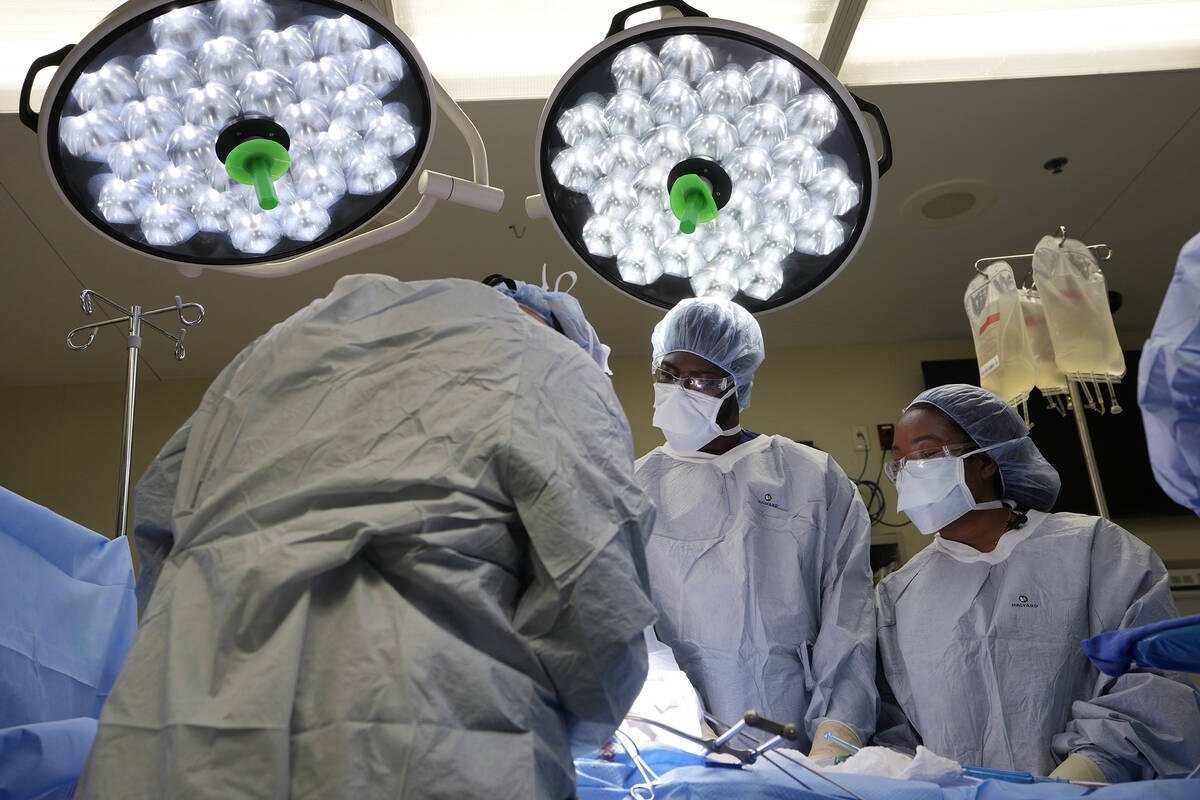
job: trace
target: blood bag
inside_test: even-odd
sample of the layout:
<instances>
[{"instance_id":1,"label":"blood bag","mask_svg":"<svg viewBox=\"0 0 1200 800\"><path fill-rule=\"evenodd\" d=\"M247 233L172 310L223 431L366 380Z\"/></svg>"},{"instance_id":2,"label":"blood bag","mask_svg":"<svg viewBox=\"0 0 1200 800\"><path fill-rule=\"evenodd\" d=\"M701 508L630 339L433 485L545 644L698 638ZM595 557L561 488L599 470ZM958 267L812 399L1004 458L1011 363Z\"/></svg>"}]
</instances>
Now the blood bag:
<instances>
[{"instance_id":1,"label":"blood bag","mask_svg":"<svg viewBox=\"0 0 1200 800\"><path fill-rule=\"evenodd\" d=\"M1012 270L1008 263L1000 261L990 264L970 282L964 297L964 306L971 326L979 367L982 386L1015 407L1025 402L1035 383L1034 361L1026 335L1021 304Z\"/></svg>"}]
</instances>

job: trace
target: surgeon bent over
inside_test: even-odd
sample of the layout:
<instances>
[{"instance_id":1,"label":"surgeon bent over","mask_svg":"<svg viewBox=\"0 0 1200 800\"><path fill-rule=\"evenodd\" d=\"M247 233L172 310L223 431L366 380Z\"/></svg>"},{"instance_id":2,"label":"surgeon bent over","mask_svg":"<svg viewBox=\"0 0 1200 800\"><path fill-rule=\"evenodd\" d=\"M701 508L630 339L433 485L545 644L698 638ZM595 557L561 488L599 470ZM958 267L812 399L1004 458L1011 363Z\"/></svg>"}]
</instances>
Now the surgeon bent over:
<instances>
[{"instance_id":1,"label":"surgeon bent over","mask_svg":"<svg viewBox=\"0 0 1200 800\"><path fill-rule=\"evenodd\" d=\"M630 430L602 367L603 354L574 300L526 287L515 299L481 284L451 279L407 284L383 275L342 277L331 294L310 304L251 344L216 379L190 420L166 445L138 486L136 534L143 565L142 598L151 590L139 633L106 706L78 794L85 798L567 798L575 792L571 747L595 747L617 727L642 685L647 666L643 629L653 621L642 544L654 510L634 481ZM589 335L571 341L551 327Z\"/></svg>"}]
</instances>

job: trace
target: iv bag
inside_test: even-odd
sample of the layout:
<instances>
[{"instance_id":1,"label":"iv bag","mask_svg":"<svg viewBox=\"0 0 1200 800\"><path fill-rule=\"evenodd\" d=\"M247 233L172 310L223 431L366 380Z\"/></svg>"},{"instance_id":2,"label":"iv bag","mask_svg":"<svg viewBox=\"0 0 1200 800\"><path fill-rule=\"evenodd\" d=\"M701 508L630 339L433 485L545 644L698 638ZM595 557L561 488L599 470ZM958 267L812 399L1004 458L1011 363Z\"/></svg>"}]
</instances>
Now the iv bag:
<instances>
[{"instance_id":1,"label":"iv bag","mask_svg":"<svg viewBox=\"0 0 1200 800\"><path fill-rule=\"evenodd\" d=\"M1021 306L1012 269L1005 261L991 263L971 281L964 296L964 306L970 323L978 361L982 387L994 393L1015 407L1025 402L1034 385L1034 361L1026 336Z\"/></svg>"},{"instance_id":2,"label":"iv bag","mask_svg":"<svg viewBox=\"0 0 1200 800\"><path fill-rule=\"evenodd\" d=\"M1095 383L1117 381L1125 375L1125 364L1109 306L1105 279L1092 253L1080 242L1068 239L1061 242L1058 237L1044 236L1036 248L1033 259L1035 281L1042 300L1049 334L1058 367L1070 379Z\"/></svg>"},{"instance_id":3,"label":"iv bag","mask_svg":"<svg viewBox=\"0 0 1200 800\"><path fill-rule=\"evenodd\" d=\"M1019 288L1019 293L1027 340L1029 344L1035 368L1034 384L1044 396L1064 395L1069 392L1066 376L1057 365L1054 349L1050 338L1044 309L1038 290L1034 288Z\"/></svg>"}]
</instances>

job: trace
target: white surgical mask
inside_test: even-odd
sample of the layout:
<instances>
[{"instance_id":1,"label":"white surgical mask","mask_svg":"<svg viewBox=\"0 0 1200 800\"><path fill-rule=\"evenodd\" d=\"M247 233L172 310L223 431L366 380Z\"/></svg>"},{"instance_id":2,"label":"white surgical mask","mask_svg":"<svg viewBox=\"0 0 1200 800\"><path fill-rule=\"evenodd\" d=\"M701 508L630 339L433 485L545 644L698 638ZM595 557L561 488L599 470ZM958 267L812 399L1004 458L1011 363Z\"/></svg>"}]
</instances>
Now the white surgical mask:
<instances>
[{"instance_id":1,"label":"white surgical mask","mask_svg":"<svg viewBox=\"0 0 1200 800\"><path fill-rule=\"evenodd\" d=\"M736 426L728 430L722 430L715 421L723 402L737 390L733 386L722 396L716 397L671 384L655 383L654 388L655 393L653 425L663 431L669 445L675 450L683 452L697 451L706 444L721 435L731 435L740 431L742 427Z\"/></svg>"},{"instance_id":2,"label":"white surgical mask","mask_svg":"<svg viewBox=\"0 0 1200 800\"><path fill-rule=\"evenodd\" d=\"M907 461L897 478L898 509L906 514L923 535L931 535L973 510L1000 509L1004 505L998 500L977 504L965 480L964 459L1001 445L997 444L962 455Z\"/></svg>"}]
</instances>

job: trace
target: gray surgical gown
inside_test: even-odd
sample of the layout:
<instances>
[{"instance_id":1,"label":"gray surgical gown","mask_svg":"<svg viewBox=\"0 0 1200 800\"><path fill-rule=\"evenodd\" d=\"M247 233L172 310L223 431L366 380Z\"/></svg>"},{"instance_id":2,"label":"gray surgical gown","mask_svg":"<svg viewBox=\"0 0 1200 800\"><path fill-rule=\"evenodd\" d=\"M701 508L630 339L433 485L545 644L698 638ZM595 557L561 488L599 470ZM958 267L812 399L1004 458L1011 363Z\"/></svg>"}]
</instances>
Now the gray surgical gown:
<instances>
[{"instance_id":1,"label":"gray surgical gown","mask_svg":"<svg viewBox=\"0 0 1200 800\"><path fill-rule=\"evenodd\" d=\"M643 630L653 619L642 544L654 510L634 481L631 435L609 381L579 346L524 314L512 300L481 284L457 280L405 283L385 276L352 276L247 347L215 380L187 425L169 442L138 486L136 522L147 602L138 636L105 708L78 795L83 798L567 798L575 786L570 747L597 745L619 724L642 685L647 666Z\"/></svg>"},{"instance_id":2,"label":"gray surgical gown","mask_svg":"<svg viewBox=\"0 0 1200 800\"><path fill-rule=\"evenodd\" d=\"M637 461L637 477L659 508L656 525L646 548L654 598L661 614L655 630L701 695L708 711L730 724L752 709L776 721L801 724L805 741L796 745L806 750L817 726L828 718L847 724L865 743L874 728L876 713L874 620L869 552L869 518L855 487L829 455L778 436L758 436L718 456L676 454L668 447L659 447Z\"/></svg>"},{"instance_id":3,"label":"gray surgical gown","mask_svg":"<svg viewBox=\"0 0 1200 800\"><path fill-rule=\"evenodd\" d=\"M1077 752L1095 762L1111 781L1143 780L1159 776L1184 776L1200 759L1200 694L1182 677L1137 669L1116 679L1100 673L1083 654L1079 642L1103 631L1134 627L1176 616L1163 563L1149 547L1119 527L1101 518L1072 514L1031 512L1024 527L1003 535L997 553L963 561L965 545L935 541L878 586L879 647L886 678L901 708L926 747L963 764L1047 774L1070 753Z\"/></svg>"}]
</instances>

